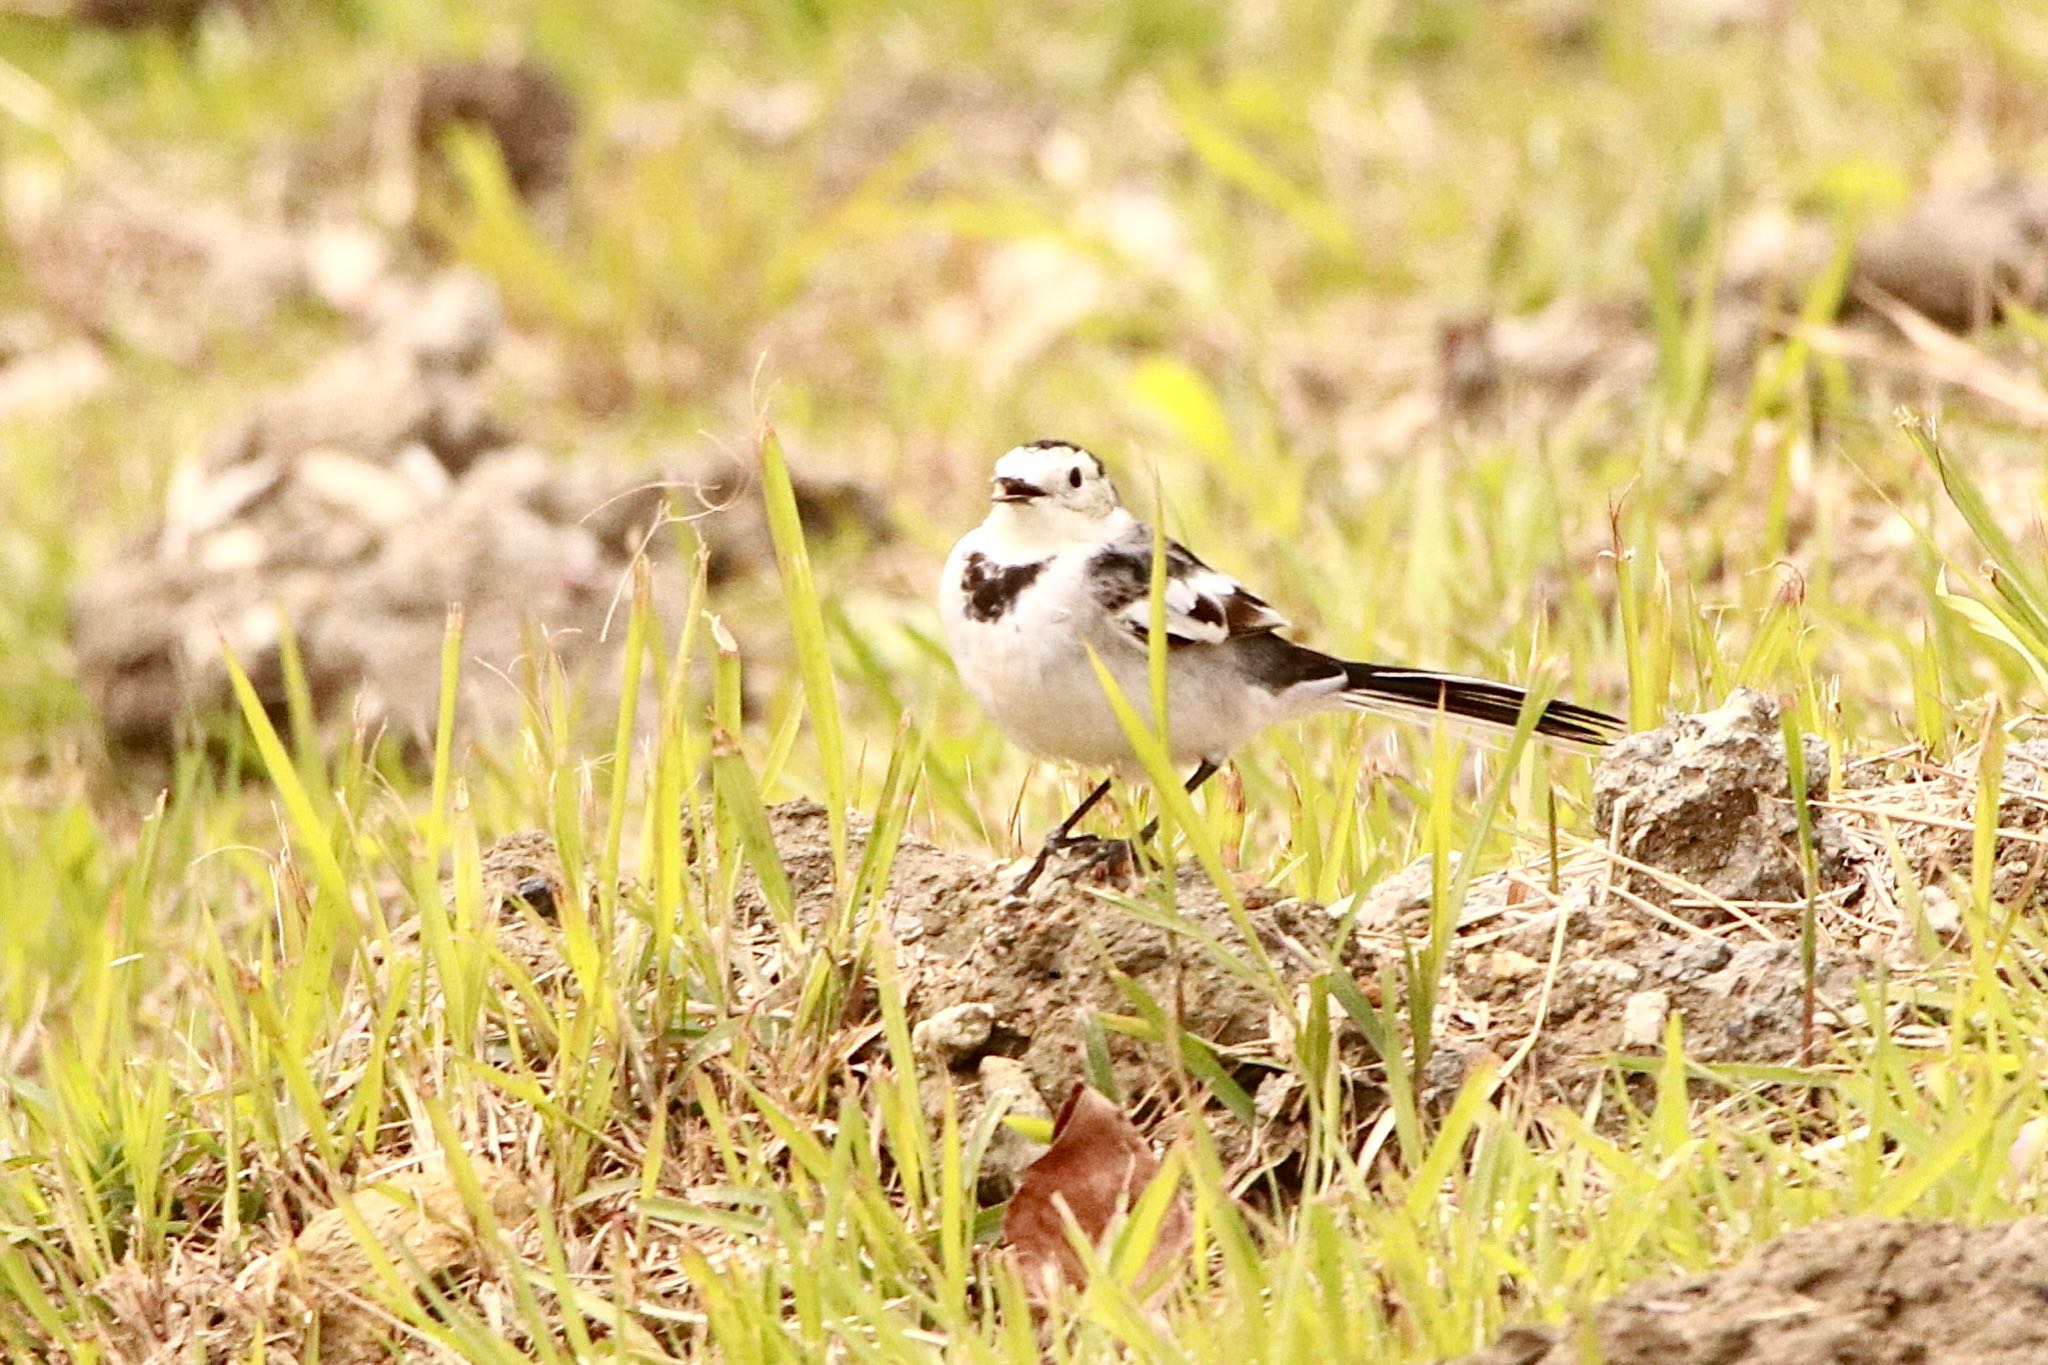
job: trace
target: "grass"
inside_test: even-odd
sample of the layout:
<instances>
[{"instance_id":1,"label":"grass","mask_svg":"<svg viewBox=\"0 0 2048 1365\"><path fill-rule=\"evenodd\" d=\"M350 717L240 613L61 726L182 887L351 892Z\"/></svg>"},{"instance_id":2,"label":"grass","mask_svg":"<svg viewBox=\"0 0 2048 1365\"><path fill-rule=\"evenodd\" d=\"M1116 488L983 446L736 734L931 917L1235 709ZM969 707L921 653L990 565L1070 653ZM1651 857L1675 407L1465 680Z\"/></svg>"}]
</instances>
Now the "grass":
<instances>
[{"instance_id":1,"label":"grass","mask_svg":"<svg viewBox=\"0 0 2048 1365\"><path fill-rule=\"evenodd\" d=\"M950 680L928 605L930 572L976 507L988 460L1019 438L1062 434L1101 449L1172 530L1341 652L1543 679L1647 725L1747 684L1775 692L1833 763L1909 743L1940 759L2002 750L2006 718L2037 704L2044 662L2037 434L1967 403L1901 431L1894 407L1931 399L1778 335L1735 375L1709 365L1722 260L1747 209L1788 204L1844 231L1976 161L2037 174L2041 19L1988 1L1807 7L1772 21L1695 31L1649 7L1435 6L834 8L399 4L289 7L255 29L216 15L184 41L0 18L0 199L11 223L117 169L194 200L244 203L292 141L337 136L394 64L512 44L552 64L586 108L573 192L557 224L520 205L488 143L459 137L423 239L497 279L521 335L621 382L617 402L503 380L502 402L543 445L654 453L682 443L758 456L776 536L779 589L656 617L644 583L628 584L625 705L591 751L567 681L537 670L522 731L477 749L453 741L458 619L431 772L408 773L363 739L278 729L253 704L156 773L107 752L64 647L67 592L145 523L207 432L336 340L339 319L293 302L249 335L207 318L195 360L108 332L111 388L68 413L0 415L0 1335L11 1354L119 1360L135 1329L236 1299L235 1276L326 1213L358 1256L285 1273L346 1291L362 1317L460 1358L1095 1358L1428 1360L1478 1346L1506 1321L1561 1316L1644 1276L1717 1265L1790 1225L1856 1211L1982 1220L2041 1210L2040 1177L2005 1158L2043 1101L2034 1040L2048 1022L2038 933L1993 894L1998 802L1978 799L1961 937L1926 980L1866 982L1862 1017L1942 1020L1935 1037L1866 1024L1807 1067L1744 1076L1689 1061L1680 1020L1643 1089L1608 1081L1577 1109L1538 1105L1483 1072L1434 1114L1401 1083L1429 1058L1438 955L1366 987L1338 973L1299 997L1268 983L1310 1112L1304 1197L1280 1209L1238 1198L1199 1100L1232 1084L1157 1001L1123 1019L1189 1059L1176 1153L1197 1230L1188 1274L1156 1305L1130 1289L1144 1248L1035 1319L972 1192L995 1122L925 1105L882 888L904 834L1005 853L1029 845L1078 790L1006 748ZM1201 802L1165 796L1168 827L1233 896L1230 866L1330 902L1428 856L1442 925L1471 878L1546 847L1590 835L1585 764L1526 751L1476 759L1434 736L1336 720L1270 736ZM1637 299L1655 358L1640 383L1411 423L1441 317L1584 297ZM481 850L532 825L551 832L567 863L560 973L537 973L487 904ZM783 469L847 471L889 491L902 537L854 573L800 536ZM767 805L802 792L873 823L858 851L835 822L832 922L805 926L770 838ZM378 1199L426 1165L480 1230L457 1271L386 1252ZM1399 1102L1360 1113L1331 1061L1346 1025L1372 1038ZM787 136L751 139L735 116L786 87L816 111ZM0 261L0 309L52 313L50 282L24 259ZM720 612L790 641L787 671L738 654ZM2039 323L2021 316L1981 342L2037 378ZM1842 281L1826 274L1787 313L1827 318ZM759 883L772 931L741 933L743 887ZM344 177L331 203L374 216L368 193ZM767 703L742 720L742 669Z\"/></svg>"}]
</instances>

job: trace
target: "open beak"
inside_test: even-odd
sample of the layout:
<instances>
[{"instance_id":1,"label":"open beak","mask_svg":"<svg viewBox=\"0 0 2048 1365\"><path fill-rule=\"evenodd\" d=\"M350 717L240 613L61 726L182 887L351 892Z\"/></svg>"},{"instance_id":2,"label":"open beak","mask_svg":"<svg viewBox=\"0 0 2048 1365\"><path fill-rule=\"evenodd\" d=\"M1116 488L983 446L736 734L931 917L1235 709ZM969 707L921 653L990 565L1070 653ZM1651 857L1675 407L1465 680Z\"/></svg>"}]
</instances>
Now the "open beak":
<instances>
[{"instance_id":1,"label":"open beak","mask_svg":"<svg viewBox=\"0 0 2048 1365\"><path fill-rule=\"evenodd\" d=\"M992 480L992 500L998 502L1027 502L1044 496L1043 490L1025 480L1013 478L999 477Z\"/></svg>"}]
</instances>

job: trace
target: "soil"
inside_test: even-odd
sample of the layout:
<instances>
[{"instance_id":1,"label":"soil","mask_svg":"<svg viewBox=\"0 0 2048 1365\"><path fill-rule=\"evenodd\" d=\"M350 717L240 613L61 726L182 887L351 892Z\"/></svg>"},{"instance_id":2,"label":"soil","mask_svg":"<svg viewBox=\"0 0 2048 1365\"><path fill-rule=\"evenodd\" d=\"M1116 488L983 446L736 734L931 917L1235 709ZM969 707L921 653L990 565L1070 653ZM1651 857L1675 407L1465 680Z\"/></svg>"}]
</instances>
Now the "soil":
<instances>
[{"instance_id":1,"label":"soil","mask_svg":"<svg viewBox=\"0 0 2048 1365\"><path fill-rule=\"evenodd\" d=\"M1524 1103L1577 1102L1605 1076L1648 1072L1675 1020L1693 1064L1792 1064L1825 1058L1844 1030L1866 1030L1857 990L1883 960L1897 974L1912 970L1915 939L1903 918L1877 943L1866 926L1887 894L1888 861L1871 855L1843 816L1825 815L1811 1020L1798 928L1803 909L1777 710L1764 698L1740 691L1717 711L1685 717L1619 745L1595 774L1599 791L1627 788L1638 799L1611 821L1638 866L1617 866L1594 847L1557 870L1517 867L1473 881L1446 957L1424 1099L1446 1104L1476 1064L1504 1062ZM1128 888L1050 875L1024 900L1007 894L1015 869L903 835L883 900L921 1058L969 1097L999 1089L1010 1107L1044 1113L1080 1079L1103 1080L1139 1116L1172 1110L1194 1082L1182 1061L1125 1022L1156 1010L1214 1051L1224 1073L1257 1101L1255 1125L1211 1114L1229 1152L1250 1164L1286 1162L1299 1098L1286 1087L1292 1039L1253 972L1239 920L1203 874L1183 867L1174 885L1171 931L1151 898ZM1235 887L1247 923L1290 999L1316 976L1339 968L1376 1000L1385 981L1400 990L1404 958L1428 939L1430 868L1421 862L1355 901L1328 908L1248 883ZM838 912L825 808L802 800L772 807L769 826L803 926L820 927ZM529 832L486 850L487 897L508 911L514 956L538 979L548 975L545 918L509 894L531 875L561 885L546 836ZM1383 1073L1360 1037L1340 1019L1339 1053L1362 1113L1384 1102ZM751 873L740 882L739 915L765 942L776 930ZM858 862L870 830L859 816L848 821L849 859ZM2008 775L2034 772L2024 746L2008 757ZM1812 755L1813 798L1825 798L1825 764ZM1676 893L1682 887L1712 887L1718 903ZM1794 891L1784 900L1737 894Z\"/></svg>"},{"instance_id":2,"label":"soil","mask_svg":"<svg viewBox=\"0 0 2048 1365\"><path fill-rule=\"evenodd\" d=\"M1813 1224L1775 1240L1742 1264L1713 1274L1641 1285L1596 1308L1588 1325L1510 1328L1491 1348L1464 1358L1459 1365L1571 1365L1593 1357L1612 1365L1734 1365L1742 1361L1781 1365L1938 1365L1939 1361L1997 1365L2048 1360L2048 1219L2030 1219L1976 1228L1954 1223L1864 1219ZM1589 1350L1587 1326L1598 1350Z\"/></svg>"},{"instance_id":3,"label":"soil","mask_svg":"<svg viewBox=\"0 0 2048 1365\"><path fill-rule=\"evenodd\" d=\"M1163 1046L1102 1025L1105 1016L1138 1017L1151 1005L1218 1051L1223 1065L1248 1092L1285 1065L1286 1040L1262 986L1218 965L1222 955L1244 959L1244 936L1222 897L1200 871L1184 867L1175 882L1175 912L1186 927L1175 933L1133 913L1114 887L1047 877L1026 900L1008 896L1016 869L1008 863L991 864L906 835L896 852L886 905L921 1049L935 1066L950 1072L964 1095L970 1123L985 1089L1002 1088L1013 1110L1048 1109L1082 1079L1106 1080L1120 1103L1143 1116L1158 1113L1189 1086L1188 1073ZM1246 919L1291 995L1335 959L1357 972L1370 970L1365 953L1339 942L1336 919L1315 905L1250 886L1240 892ZM771 826L803 922L819 923L836 911L825 810L800 800L770 810ZM1247 1130L1227 1126L1219 1139L1227 1155L1251 1158L1256 1144ZM858 820L849 826L849 858L859 858L868 828ZM1012 1170L984 1179L984 1196L1004 1197ZM765 921L758 890L743 886L742 903ZM1106 1077L1089 1063L1091 1033L1107 1064Z\"/></svg>"},{"instance_id":4,"label":"soil","mask_svg":"<svg viewBox=\"0 0 2048 1365\"><path fill-rule=\"evenodd\" d=\"M1896 302L1951 332L1981 331L2012 307L2036 311L2048 302L2048 181L2001 177L1961 190L1931 192L1861 234L1838 306L1841 324L1857 330L1864 358L1878 358L1895 329L1887 309ZM1564 411L1590 395L1618 393L1649 380L1660 362L1646 299L1563 297L1532 313L1452 316L1438 319L1437 396L1445 412L1470 416L1537 401ZM1747 385L1760 351L1779 336L1830 269L1838 243L1833 226L1766 204L1732 226L1706 343L1708 368L1718 382ZM1914 369L1906 356L1893 361Z\"/></svg>"}]
</instances>

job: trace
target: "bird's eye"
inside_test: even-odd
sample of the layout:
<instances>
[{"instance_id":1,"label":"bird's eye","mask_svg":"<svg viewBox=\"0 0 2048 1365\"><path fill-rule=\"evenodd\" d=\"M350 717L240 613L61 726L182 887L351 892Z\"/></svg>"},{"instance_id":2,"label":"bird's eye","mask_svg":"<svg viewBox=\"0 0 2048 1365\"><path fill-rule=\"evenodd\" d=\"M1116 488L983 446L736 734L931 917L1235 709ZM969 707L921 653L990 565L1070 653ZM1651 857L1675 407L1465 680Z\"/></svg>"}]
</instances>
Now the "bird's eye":
<instances>
[{"instance_id":1,"label":"bird's eye","mask_svg":"<svg viewBox=\"0 0 2048 1365\"><path fill-rule=\"evenodd\" d=\"M1077 489L1082 486L1083 478L1081 469L1077 466L1070 469L1068 479L1070 487Z\"/></svg>"}]
</instances>

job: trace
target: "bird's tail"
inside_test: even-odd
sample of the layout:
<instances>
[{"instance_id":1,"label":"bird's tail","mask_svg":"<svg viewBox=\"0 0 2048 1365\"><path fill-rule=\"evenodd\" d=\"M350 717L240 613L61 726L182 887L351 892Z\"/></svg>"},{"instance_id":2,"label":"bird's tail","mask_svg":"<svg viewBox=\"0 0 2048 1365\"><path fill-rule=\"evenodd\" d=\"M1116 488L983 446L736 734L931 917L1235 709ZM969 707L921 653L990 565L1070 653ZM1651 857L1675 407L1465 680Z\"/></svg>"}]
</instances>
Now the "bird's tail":
<instances>
[{"instance_id":1,"label":"bird's tail","mask_svg":"<svg viewBox=\"0 0 2048 1365\"><path fill-rule=\"evenodd\" d=\"M1351 705L1425 723L1440 718L1498 731L1513 731L1528 693L1521 687L1495 681L1430 671L1345 661L1346 685L1341 697ZM1626 723L1613 715L1565 701L1551 699L1537 717L1533 732L1556 743L1585 748L1602 748L1626 732Z\"/></svg>"}]
</instances>

